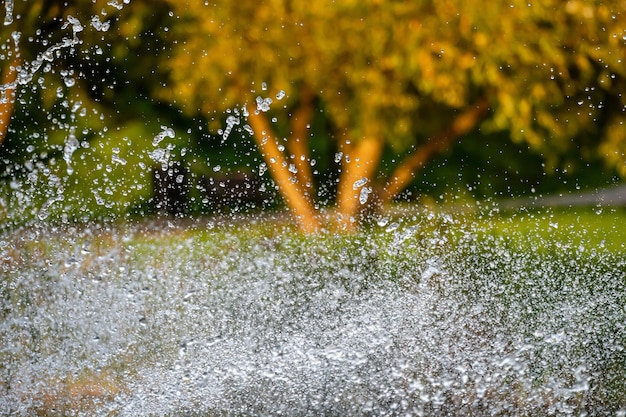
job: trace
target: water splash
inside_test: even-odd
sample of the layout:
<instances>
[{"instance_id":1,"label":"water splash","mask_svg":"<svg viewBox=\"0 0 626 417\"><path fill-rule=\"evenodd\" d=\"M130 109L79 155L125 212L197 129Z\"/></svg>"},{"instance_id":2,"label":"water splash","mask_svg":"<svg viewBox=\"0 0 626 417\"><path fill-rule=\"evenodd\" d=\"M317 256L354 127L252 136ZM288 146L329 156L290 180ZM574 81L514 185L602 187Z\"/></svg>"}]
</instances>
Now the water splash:
<instances>
[{"instance_id":1,"label":"water splash","mask_svg":"<svg viewBox=\"0 0 626 417\"><path fill-rule=\"evenodd\" d=\"M362 187L369 182L368 178L361 178L353 183L353 190L356 190Z\"/></svg>"},{"instance_id":2,"label":"water splash","mask_svg":"<svg viewBox=\"0 0 626 417\"><path fill-rule=\"evenodd\" d=\"M59 42L48 47L42 52L31 62L26 63L21 66L15 81L4 84L0 86L0 91L5 98L7 90L14 90L20 85L28 85L33 79L42 67L45 62L53 62L55 56L59 51L77 46L82 42L78 35L84 29L80 21L69 14L62 27L63 31L70 26L72 31L71 37L65 37ZM14 41L16 49L19 49L19 41L22 35L18 32L13 32L12 37Z\"/></svg>"},{"instance_id":3,"label":"water splash","mask_svg":"<svg viewBox=\"0 0 626 417\"><path fill-rule=\"evenodd\" d=\"M13 15L14 5L13 0L5 0L5 12L4 25L7 26L12 24L13 22Z\"/></svg>"},{"instance_id":4,"label":"water splash","mask_svg":"<svg viewBox=\"0 0 626 417\"><path fill-rule=\"evenodd\" d=\"M256 111L259 112L268 112L273 101L271 98L263 98L259 96L256 99L256 103L257 107Z\"/></svg>"},{"instance_id":5,"label":"water splash","mask_svg":"<svg viewBox=\"0 0 626 417\"><path fill-rule=\"evenodd\" d=\"M72 175L74 171L72 165L72 157L75 151L80 148L80 144L76 136L73 127L65 140L63 151L63 158L67 165L66 171L68 175Z\"/></svg>"},{"instance_id":6,"label":"water splash","mask_svg":"<svg viewBox=\"0 0 626 417\"><path fill-rule=\"evenodd\" d=\"M173 138L175 137L175 133L173 129L169 127L165 126L161 126L161 130L153 139L152 144L153 146L157 146L166 138Z\"/></svg>"},{"instance_id":7,"label":"water splash","mask_svg":"<svg viewBox=\"0 0 626 417\"><path fill-rule=\"evenodd\" d=\"M366 204L369 198L369 196L373 191L374 190L370 187L362 187L359 193L359 201L361 205L362 205Z\"/></svg>"},{"instance_id":8,"label":"water splash","mask_svg":"<svg viewBox=\"0 0 626 417\"><path fill-rule=\"evenodd\" d=\"M573 251L523 251L512 248L505 240L436 216L427 225L405 222L388 232L367 233L347 239L330 235L304 241L295 235L278 233L258 238L217 224L208 233L179 230L173 236L161 228L73 230L72 234L33 229L2 238L3 270L8 279L2 298L1 344L2 370L0 414L26 415L42 407L125 416L208 414L213 415L484 415L486 410L505 416L524 410L530 415L609 414L623 408L624 353L623 257L599 251L582 263ZM66 397L68 392L80 393L81 381L91 381L101 392L91 403ZM35 237L60 244L54 256L39 255Z\"/></svg>"},{"instance_id":9,"label":"water splash","mask_svg":"<svg viewBox=\"0 0 626 417\"><path fill-rule=\"evenodd\" d=\"M102 22L99 16L92 16L91 21L91 25L98 31L107 32L110 28L110 23L111 22L107 21Z\"/></svg>"},{"instance_id":10,"label":"water splash","mask_svg":"<svg viewBox=\"0 0 626 417\"><path fill-rule=\"evenodd\" d=\"M224 143L228 138L233 128L234 127L240 124L241 121L239 117L233 115L229 115L227 118L226 123L226 127L222 133L222 143Z\"/></svg>"},{"instance_id":11,"label":"water splash","mask_svg":"<svg viewBox=\"0 0 626 417\"><path fill-rule=\"evenodd\" d=\"M125 0L121 1L115 0L109 0L111 1L107 2L107 5L111 6L117 9L118 10L122 10L124 6L130 4L130 0Z\"/></svg>"}]
</instances>

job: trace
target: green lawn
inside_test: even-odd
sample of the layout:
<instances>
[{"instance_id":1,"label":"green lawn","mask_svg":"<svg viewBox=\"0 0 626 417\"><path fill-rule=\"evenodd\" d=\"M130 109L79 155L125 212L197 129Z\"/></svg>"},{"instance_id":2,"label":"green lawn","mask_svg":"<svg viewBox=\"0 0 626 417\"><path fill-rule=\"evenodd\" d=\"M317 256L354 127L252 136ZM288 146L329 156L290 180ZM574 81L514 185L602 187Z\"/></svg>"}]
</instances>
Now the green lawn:
<instances>
[{"instance_id":1,"label":"green lawn","mask_svg":"<svg viewBox=\"0 0 626 417\"><path fill-rule=\"evenodd\" d=\"M532 238L532 242L540 244L544 241L547 247L558 243L567 247L578 247L583 244L585 250L605 250L615 254L626 254L626 209L600 209L582 208L580 209L566 209L516 213L484 219L478 219L477 224L478 228L497 235L508 236L522 248L530 242L526 238Z\"/></svg>"}]
</instances>

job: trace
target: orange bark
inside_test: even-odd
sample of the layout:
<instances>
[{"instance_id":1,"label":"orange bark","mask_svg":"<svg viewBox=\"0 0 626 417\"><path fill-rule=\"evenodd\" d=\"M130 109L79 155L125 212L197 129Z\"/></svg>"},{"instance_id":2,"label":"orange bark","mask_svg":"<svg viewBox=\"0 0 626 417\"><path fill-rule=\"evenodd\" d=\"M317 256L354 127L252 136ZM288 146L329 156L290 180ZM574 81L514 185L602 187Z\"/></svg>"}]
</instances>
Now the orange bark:
<instances>
[{"instance_id":1,"label":"orange bark","mask_svg":"<svg viewBox=\"0 0 626 417\"><path fill-rule=\"evenodd\" d=\"M410 184L414 177L415 172L422 167L437 153L441 152L449 147L456 139L472 130L486 115L488 111L488 100L483 96L479 101L457 116L450 126L437 136L433 137L406 157L397 167L391 175L390 178L381 195L381 203L386 204L391 201Z\"/></svg>"},{"instance_id":2,"label":"orange bark","mask_svg":"<svg viewBox=\"0 0 626 417\"><path fill-rule=\"evenodd\" d=\"M5 138L7 133L11 118L13 114L16 99L15 94L15 88L6 88L2 95L2 99L0 103L0 146ZM18 73L17 68L20 63L20 59L16 56L8 66L3 69L2 85L6 86L15 83Z\"/></svg>"},{"instance_id":3,"label":"orange bark","mask_svg":"<svg viewBox=\"0 0 626 417\"><path fill-rule=\"evenodd\" d=\"M313 194L313 177L310 164L309 139L309 127L313 117L313 93L307 88L303 88L301 94L299 106L294 112L290 120L291 133L287 143L287 147L290 154L294 157L293 162L297 170L296 176L299 182L308 198Z\"/></svg>"},{"instance_id":4,"label":"orange bark","mask_svg":"<svg viewBox=\"0 0 626 417\"><path fill-rule=\"evenodd\" d=\"M366 205L360 201L360 197L363 187L371 187L372 179L382 155L383 147L383 141L375 137L367 137L354 144L350 144L344 143L343 150L345 157L343 161L339 184L337 194L337 200L338 212L340 216L339 222L342 227L348 230L353 229L356 225L356 218L362 208Z\"/></svg>"},{"instance_id":5,"label":"orange bark","mask_svg":"<svg viewBox=\"0 0 626 417\"><path fill-rule=\"evenodd\" d=\"M315 210L311 201L307 198L305 193L295 174L289 171L289 162L282 151L279 148L278 139L273 132L265 114L261 113L257 113L253 110L247 118L254 132L254 138L260 151L281 194L292 213L300 229L306 233L311 233L317 231L320 226Z\"/></svg>"}]
</instances>

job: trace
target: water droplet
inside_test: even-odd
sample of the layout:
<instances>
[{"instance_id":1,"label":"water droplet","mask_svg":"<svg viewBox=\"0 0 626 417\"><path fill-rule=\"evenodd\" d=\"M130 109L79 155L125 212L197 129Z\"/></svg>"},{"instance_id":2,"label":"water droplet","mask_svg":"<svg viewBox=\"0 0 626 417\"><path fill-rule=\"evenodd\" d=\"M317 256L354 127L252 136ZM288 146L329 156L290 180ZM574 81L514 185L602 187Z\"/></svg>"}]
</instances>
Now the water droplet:
<instances>
[{"instance_id":1,"label":"water droplet","mask_svg":"<svg viewBox=\"0 0 626 417\"><path fill-rule=\"evenodd\" d=\"M116 0L110 0L107 4L117 9L118 10L122 10L123 6L123 3L121 3Z\"/></svg>"},{"instance_id":2,"label":"water droplet","mask_svg":"<svg viewBox=\"0 0 626 417\"><path fill-rule=\"evenodd\" d=\"M273 102L271 98L265 98L265 99L259 96L256 98L257 110L257 111L264 112L266 112L270 110L270 106Z\"/></svg>"},{"instance_id":3,"label":"water droplet","mask_svg":"<svg viewBox=\"0 0 626 417\"><path fill-rule=\"evenodd\" d=\"M399 223L397 222L393 222L386 228L386 232L392 232L399 228Z\"/></svg>"},{"instance_id":4,"label":"water droplet","mask_svg":"<svg viewBox=\"0 0 626 417\"><path fill-rule=\"evenodd\" d=\"M71 112L74 113L75 113L80 109L82 105L82 101L79 100L79 101L74 102L72 106Z\"/></svg>"},{"instance_id":5,"label":"water droplet","mask_svg":"<svg viewBox=\"0 0 626 417\"><path fill-rule=\"evenodd\" d=\"M91 20L91 25L98 31L100 31L105 32L109 30L110 26L110 22L102 22L98 16L93 16Z\"/></svg>"},{"instance_id":6,"label":"water droplet","mask_svg":"<svg viewBox=\"0 0 626 417\"><path fill-rule=\"evenodd\" d=\"M71 15L67 15L67 20L65 23L62 27L62 29L63 29L67 28L70 24L72 26L72 30L75 36L78 32L82 32L84 28L83 27L80 21L75 17Z\"/></svg>"},{"instance_id":7,"label":"water droplet","mask_svg":"<svg viewBox=\"0 0 626 417\"><path fill-rule=\"evenodd\" d=\"M382 217L377 220L377 224L379 227L383 227L387 225L389 221L389 219L384 217Z\"/></svg>"},{"instance_id":8,"label":"water droplet","mask_svg":"<svg viewBox=\"0 0 626 417\"><path fill-rule=\"evenodd\" d=\"M90 247L91 244L89 240L86 240L81 246L81 254L85 255L90 253L91 252Z\"/></svg>"},{"instance_id":9,"label":"water droplet","mask_svg":"<svg viewBox=\"0 0 626 417\"><path fill-rule=\"evenodd\" d=\"M240 123L240 118L233 115L229 115L227 118L226 123L226 127L222 133L222 144L226 141L230 134L234 126L239 125Z\"/></svg>"},{"instance_id":10,"label":"water droplet","mask_svg":"<svg viewBox=\"0 0 626 417\"><path fill-rule=\"evenodd\" d=\"M71 167L71 162L72 156L78 148L79 150L80 144L72 130L66 139L63 152L63 158L67 164L67 171L68 175L72 175L74 171L72 165Z\"/></svg>"},{"instance_id":11,"label":"water droplet","mask_svg":"<svg viewBox=\"0 0 626 417\"><path fill-rule=\"evenodd\" d=\"M243 127L243 128L249 135L253 136L254 134L254 132L252 128L247 124L246 123Z\"/></svg>"},{"instance_id":12,"label":"water droplet","mask_svg":"<svg viewBox=\"0 0 626 417\"><path fill-rule=\"evenodd\" d=\"M362 205L367 203L369 196L369 195L372 191L372 188L370 187L363 187L360 192L359 199L360 204Z\"/></svg>"},{"instance_id":13,"label":"water droplet","mask_svg":"<svg viewBox=\"0 0 626 417\"><path fill-rule=\"evenodd\" d=\"M166 126L161 126L162 131L157 134L154 138L152 142L152 146L157 146L161 141L167 137L171 138L175 138L175 133L173 129Z\"/></svg>"},{"instance_id":14,"label":"water droplet","mask_svg":"<svg viewBox=\"0 0 626 417\"><path fill-rule=\"evenodd\" d=\"M365 177L358 180L353 183L353 189L356 190L367 184L368 180L369 179Z\"/></svg>"},{"instance_id":15,"label":"water droplet","mask_svg":"<svg viewBox=\"0 0 626 417\"><path fill-rule=\"evenodd\" d=\"M41 219L42 221L48 218L50 213L48 211L46 208L41 208L38 213L38 217L40 221Z\"/></svg>"},{"instance_id":16,"label":"water droplet","mask_svg":"<svg viewBox=\"0 0 626 417\"><path fill-rule=\"evenodd\" d=\"M117 165L126 165L127 163L127 161L123 158L119 157L117 154L113 154L111 158L112 163L113 163Z\"/></svg>"},{"instance_id":17,"label":"water droplet","mask_svg":"<svg viewBox=\"0 0 626 417\"><path fill-rule=\"evenodd\" d=\"M7 26L12 24L13 22L13 16L14 4L13 0L5 0L5 12L4 25Z\"/></svg>"},{"instance_id":18,"label":"water droplet","mask_svg":"<svg viewBox=\"0 0 626 417\"><path fill-rule=\"evenodd\" d=\"M166 171L169 160L170 154L170 152L166 149L161 148L157 148L153 150L148 152L148 155L153 161L158 162L162 164L162 169Z\"/></svg>"}]
</instances>

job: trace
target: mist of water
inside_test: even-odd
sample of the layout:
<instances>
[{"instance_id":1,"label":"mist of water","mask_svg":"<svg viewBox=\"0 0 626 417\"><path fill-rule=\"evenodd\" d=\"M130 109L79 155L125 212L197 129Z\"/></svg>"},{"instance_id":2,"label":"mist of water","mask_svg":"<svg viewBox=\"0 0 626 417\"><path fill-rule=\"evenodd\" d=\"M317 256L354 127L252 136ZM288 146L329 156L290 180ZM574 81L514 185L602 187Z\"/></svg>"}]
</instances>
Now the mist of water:
<instances>
[{"instance_id":1,"label":"mist of water","mask_svg":"<svg viewBox=\"0 0 626 417\"><path fill-rule=\"evenodd\" d=\"M389 232L382 230L349 238L329 235L305 241L289 233L249 239L226 228L214 228L215 238L196 232L174 238L161 231L140 229L84 230L71 236L33 229L3 239L3 273L10 278L3 283L1 412L26 416L41 408L88 415L494 415L606 415L623 407L626 314L623 301L625 260L600 250L591 255L592 262L578 262L575 248L562 247L550 253L515 250L503 237L479 241L471 227L449 229L406 223ZM68 386L91 375L101 387L86 406ZM32 240L59 240L59 252L41 254ZM94 232L110 243L91 247ZM151 244L145 233L156 235Z\"/></svg>"}]
</instances>

